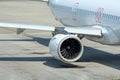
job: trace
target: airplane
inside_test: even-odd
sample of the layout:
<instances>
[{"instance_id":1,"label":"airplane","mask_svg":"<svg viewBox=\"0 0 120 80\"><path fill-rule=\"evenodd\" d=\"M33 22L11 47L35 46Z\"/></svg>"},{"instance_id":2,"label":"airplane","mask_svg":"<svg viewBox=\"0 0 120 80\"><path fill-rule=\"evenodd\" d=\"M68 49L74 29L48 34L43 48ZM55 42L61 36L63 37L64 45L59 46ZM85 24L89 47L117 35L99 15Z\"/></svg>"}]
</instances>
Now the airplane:
<instances>
[{"instance_id":1,"label":"airplane","mask_svg":"<svg viewBox=\"0 0 120 80\"><path fill-rule=\"evenodd\" d=\"M18 34L22 33L25 29L33 29L47 31L51 31L53 34L53 36L50 41L49 44L50 53L57 59L66 63L74 62L78 60L82 57L84 49L84 47L81 41L83 38L100 43L106 45L119 45L120 43L120 13L119 8L120 10L119 1L120 0L42 0L42 1L47 3L49 6L56 19L57 20L63 24L63 27L55 26L38 25L30 24L9 23L5 22L0 22L0 26L3 27L17 28L17 32Z\"/></svg>"}]
</instances>

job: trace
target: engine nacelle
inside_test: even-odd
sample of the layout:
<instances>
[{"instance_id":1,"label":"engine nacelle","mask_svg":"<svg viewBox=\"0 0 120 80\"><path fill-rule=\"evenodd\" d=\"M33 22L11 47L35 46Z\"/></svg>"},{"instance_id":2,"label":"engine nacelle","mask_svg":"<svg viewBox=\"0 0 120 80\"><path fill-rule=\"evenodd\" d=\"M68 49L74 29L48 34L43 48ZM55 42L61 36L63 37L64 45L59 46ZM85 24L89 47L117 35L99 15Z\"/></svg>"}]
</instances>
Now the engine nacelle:
<instances>
[{"instance_id":1,"label":"engine nacelle","mask_svg":"<svg viewBox=\"0 0 120 80\"><path fill-rule=\"evenodd\" d=\"M80 40L77 36L68 34L69 35L59 34L55 36L50 40L49 46L51 54L57 59L58 59L64 62L72 62L76 61L81 58L81 57L83 53L83 46Z\"/></svg>"}]
</instances>

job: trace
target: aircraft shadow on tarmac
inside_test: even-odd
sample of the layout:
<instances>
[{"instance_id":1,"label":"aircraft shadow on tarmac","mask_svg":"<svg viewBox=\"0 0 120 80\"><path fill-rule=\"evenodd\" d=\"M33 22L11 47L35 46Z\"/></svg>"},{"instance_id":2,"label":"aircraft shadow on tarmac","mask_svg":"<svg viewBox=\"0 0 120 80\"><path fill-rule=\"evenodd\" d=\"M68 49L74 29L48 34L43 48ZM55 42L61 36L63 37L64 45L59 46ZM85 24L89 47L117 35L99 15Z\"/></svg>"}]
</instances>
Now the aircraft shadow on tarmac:
<instances>
[{"instance_id":1,"label":"aircraft shadow on tarmac","mask_svg":"<svg viewBox=\"0 0 120 80\"><path fill-rule=\"evenodd\" d=\"M94 62L105 65L106 66L107 66L120 70L120 54L114 54L106 52L99 50L89 47L85 46L85 50L83 55L82 58L77 62ZM52 57L0 57L0 61L45 61L43 64L50 67L59 68L85 68L85 66L79 66L77 65L64 63L60 61L55 59ZM32 40L30 39L14 40L15 39L11 40L0 40L1 41L36 41L40 44L45 45L43 46L48 46L50 39L38 38L33 38Z\"/></svg>"}]
</instances>

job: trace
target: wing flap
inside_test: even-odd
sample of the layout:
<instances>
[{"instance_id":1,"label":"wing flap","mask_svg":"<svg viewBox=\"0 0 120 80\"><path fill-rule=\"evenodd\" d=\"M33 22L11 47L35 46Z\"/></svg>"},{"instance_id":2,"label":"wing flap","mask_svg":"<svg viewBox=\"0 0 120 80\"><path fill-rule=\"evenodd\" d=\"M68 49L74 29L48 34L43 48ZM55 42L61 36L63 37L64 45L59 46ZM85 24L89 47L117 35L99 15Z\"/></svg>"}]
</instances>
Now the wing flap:
<instances>
[{"instance_id":1,"label":"wing flap","mask_svg":"<svg viewBox=\"0 0 120 80\"><path fill-rule=\"evenodd\" d=\"M92 36L100 36L101 38L102 34L102 30L97 28L87 27L78 27L80 28L74 27L65 27L65 29L63 29L69 33L72 33L85 35Z\"/></svg>"}]
</instances>

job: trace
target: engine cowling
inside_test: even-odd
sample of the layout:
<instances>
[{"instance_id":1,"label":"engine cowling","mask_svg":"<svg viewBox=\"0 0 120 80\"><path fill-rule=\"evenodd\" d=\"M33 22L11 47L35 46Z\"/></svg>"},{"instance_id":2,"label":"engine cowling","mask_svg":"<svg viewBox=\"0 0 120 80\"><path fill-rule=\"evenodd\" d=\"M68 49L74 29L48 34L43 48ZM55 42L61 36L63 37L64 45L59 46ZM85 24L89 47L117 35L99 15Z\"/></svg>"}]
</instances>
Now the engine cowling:
<instances>
[{"instance_id":1,"label":"engine cowling","mask_svg":"<svg viewBox=\"0 0 120 80\"><path fill-rule=\"evenodd\" d=\"M58 34L54 36L50 41L49 46L51 54L57 59L58 59L64 62L72 62L76 61L81 58L81 57L83 53L83 46L80 40L77 36L68 34L69 35L60 34Z\"/></svg>"}]
</instances>

